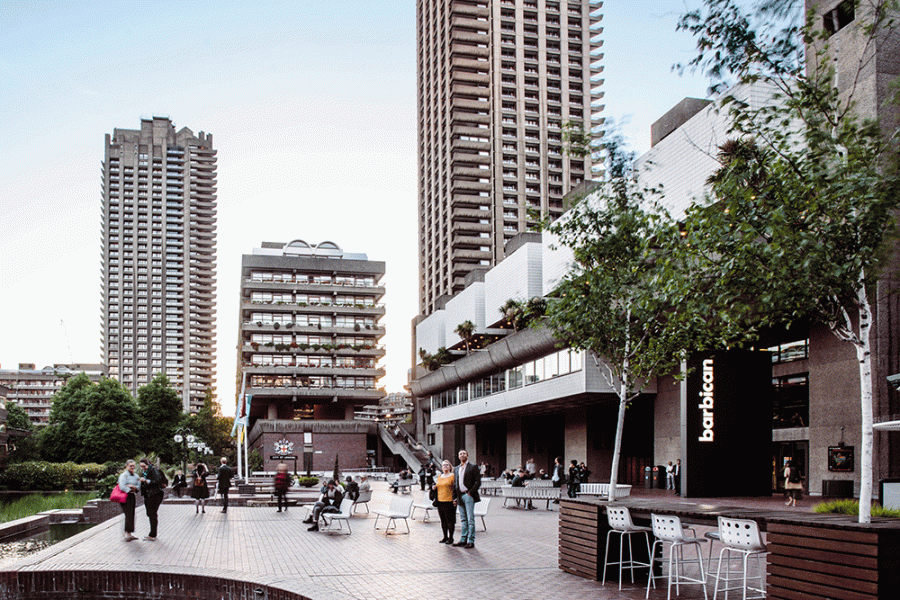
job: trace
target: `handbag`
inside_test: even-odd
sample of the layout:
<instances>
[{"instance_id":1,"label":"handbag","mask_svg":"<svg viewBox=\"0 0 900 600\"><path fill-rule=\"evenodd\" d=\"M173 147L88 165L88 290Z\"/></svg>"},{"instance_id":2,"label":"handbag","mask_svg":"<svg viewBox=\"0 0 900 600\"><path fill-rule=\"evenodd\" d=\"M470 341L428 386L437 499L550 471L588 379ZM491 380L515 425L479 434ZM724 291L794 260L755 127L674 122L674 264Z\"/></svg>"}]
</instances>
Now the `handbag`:
<instances>
[{"instance_id":1,"label":"handbag","mask_svg":"<svg viewBox=\"0 0 900 600\"><path fill-rule=\"evenodd\" d=\"M110 494L110 500L114 502L121 503L125 503L127 500L127 494L119 488L117 483L112 490Z\"/></svg>"},{"instance_id":2,"label":"handbag","mask_svg":"<svg viewBox=\"0 0 900 600\"><path fill-rule=\"evenodd\" d=\"M433 501L437 501L437 492L436 488L432 487L429 492L429 499Z\"/></svg>"}]
</instances>

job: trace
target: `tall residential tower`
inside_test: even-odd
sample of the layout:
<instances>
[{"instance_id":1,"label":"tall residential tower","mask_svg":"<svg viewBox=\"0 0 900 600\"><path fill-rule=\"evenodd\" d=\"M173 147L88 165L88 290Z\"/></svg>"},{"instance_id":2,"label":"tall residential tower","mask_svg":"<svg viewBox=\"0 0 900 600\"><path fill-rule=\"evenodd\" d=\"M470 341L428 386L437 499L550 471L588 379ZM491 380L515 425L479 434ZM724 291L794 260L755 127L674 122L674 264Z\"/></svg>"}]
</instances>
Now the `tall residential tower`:
<instances>
[{"instance_id":1,"label":"tall residential tower","mask_svg":"<svg viewBox=\"0 0 900 600\"><path fill-rule=\"evenodd\" d=\"M420 314L428 315L438 307L438 300L462 291L467 273L478 268L488 268L503 258L505 242L543 216L554 218L563 213L562 195L591 176L591 158L565 154L563 140L566 124L588 131L599 122L601 92L599 38L600 0L417 0L418 69Z\"/></svg>"},{"instance_id":2,"label":"tall residential tower","mask_svg":"<svg viewBox=\"0 0 900 600\"><path fill-rule=\"evenodd\" d=\"M197 137L187 127L177 131L169 118L143 119L139 130L117 129L106 135L102 183L103 202L102 259L103 359L111 376L126 385L134 394L158 373L165 372L176 389L180 391L185 411L199 410L214 378L214 359L216 236L216 151L212 146L212 136L201 131Z\"/></svg>"}]
</instances>

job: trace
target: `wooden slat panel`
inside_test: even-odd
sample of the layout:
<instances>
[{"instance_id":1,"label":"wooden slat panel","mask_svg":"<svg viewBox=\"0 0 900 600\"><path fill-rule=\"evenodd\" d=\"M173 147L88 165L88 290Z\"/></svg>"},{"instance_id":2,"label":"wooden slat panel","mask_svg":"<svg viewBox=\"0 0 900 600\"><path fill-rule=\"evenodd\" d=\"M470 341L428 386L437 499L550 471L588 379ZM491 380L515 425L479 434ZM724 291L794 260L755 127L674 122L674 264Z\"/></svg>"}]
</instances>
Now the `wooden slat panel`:
<instances>
[{"instance_id":1,"label":"wooden slat panel","mask_svg":"<svg viewBox=\"0 0 900 600\"><path fill-rule=\"evenodd\" d=\"M560 521L561 527L577 528L582 529L586 529L594 531L598 529L596 517L590 518L577 518L572 516L568 516Z\"/></svg>"},{"instance_id":2,"label":"wooden slat panel","mask_svg":"<svg viewBox=\"0 0 900 600\"><path fill-rule=\"evenodd\" d=\"M567 565L563 565L562 562L559 567L560 569L573 575L588 579L595 581L598 581L598 577L587 570L581 569L580 568Z\"/></svg>"},{"instance_id":3,"label":"wooden slat panel","mask_svg":"<svg viewBox=\"0 0 900 600\"><path fill-rule=\"evenodd\" d=\"M575 530L570 530L562 531L559 532L559 539L569 538L582 540L582 543L589 543L595 546L598 545L598 540L601 539L605 540L606 536L600 536L595 533Z\"/></svg>"},{"instance_id":4,"label":"wooden slat panel","mask_svg":"<svg viewBox=\"0 0 900 600\"><path fill-rule=\"evenodd\" d=\"M589 546L582 546L578 544L574 544L570 542L563 541L559 543L560 551L568 553L576 553L585 558L585 560L589 559L596 563L599 552L598 552L596 547L592 548Z\"/></svg>"},{"instance_id":5,"label":"wooden slat panel","mask_svg":"<svg viewBox=\"0 0 900 600\"><path fill-rule=\"evenodd\" d=\"M877 595L866 594L851 590L840 590L837 595L835 589L827 586L819 585L810 581L790 579L770 574L767 578L768 585L773 588L784 588L803 592L810 595L814 598L849 600L878 600Z\"/></svg>"},{"instance_id":6,"label":"wooden slat panel","mask_svg":"<svg viewBox=\"0 0 900 600\"><path fill-rule=\"evenodd\" d=\"M872 544L877 544L878 536L876 532L864 532L813 527L797 525L788 525L776 523L769 523L767 529L768 534L776 533L799 536L837 540L855 543Z\"/></svg>"},{"instance_id":7,"label":"wooden slat panel","mask_svg":"<svg viewBox=\"0 0 900 600\"><path fill-rule=\"evenodd\" d=\"M877 572L870 569L861 568L818 561L800 559L791 555L768 554L768 560L769 564L783 567L800 571L805 571L813 573L827 573L864 581L877 581L878 577Z\"/></svg>"},{"instance_id":8,"label":"wooden slat panel","mask_svg":"<svg viewBox=\"0 0 900 600\"><path fill-rule=\"evenodd\" d=\"M581 568L586 570L592 573L596 573L597 569L596 561L585 559L576 553L571 553L560 550L560 561L572 565L577 565Z\"/></svg>"},{"instance_id":9,"label":"wooden slat panel","mask_svg":"<svg viewBox=\"0 0 900 600\"><path fill-rule=\"evenodd\" d=\"M820 573L812 573L804 571L799 571L786 567L770 564L768 568L768 572L770 576L778 576L787 579L801 579L805 581L812 580L821 585L829 586L836 589L849 590L866 594L877 595L878 591L878 586L877 582L867 582L854 579L846 578L836 574L831 575Z\"/></svg>"},{"instance_id":10,"label":"wooden slat panel","mask_svg":"<svg viewBox=\"0 0 900 600\"><path fill-rule=\"evenodd\" d=\"M875 570L878 568L878 559L874 557L869 557L857 555L842 555L831 552L818 550L798 548L786 548L783 546L776 548L769 546L770 553L779 555L833 563L860 568Z\"/></svg>"},{"instance_id":11,"label":"wooden slat panel","mask_svg":"<svg viewBox=\"0 0 900 600\"><path fill-rule=\"evenodd\" d=\"M767 538L767 544L792 548L806 548L823 550L843 554L851 554L878 557L878 545L872 545L846 542L841 539L832 539L801 537L781 534L776 534L769 532Z\"/></svg>"}]
</instances>

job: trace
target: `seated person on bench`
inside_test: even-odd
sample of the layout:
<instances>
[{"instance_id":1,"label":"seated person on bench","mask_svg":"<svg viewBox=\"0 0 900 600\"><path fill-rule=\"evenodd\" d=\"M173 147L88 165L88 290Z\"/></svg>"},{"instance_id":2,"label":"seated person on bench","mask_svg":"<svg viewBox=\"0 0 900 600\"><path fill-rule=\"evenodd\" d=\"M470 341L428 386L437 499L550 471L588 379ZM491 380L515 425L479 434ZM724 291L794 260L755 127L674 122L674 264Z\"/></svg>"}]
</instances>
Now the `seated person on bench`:
<instances>
[{"instance_id":1,"label":"seated person on bench","mask_svg":"<svg viewBox=\"0 0 900 600\"><path fill-rule=\"evenodd\" d=\"M525 487L525 481L527 477L525 470L520 468L515 476L512 481L511 487ZM534 507L531 499L526 499L526 508L529 510L534 509ZM518 505L518 499L517 502Z\"/></svg>"},{"instance_id":2,"label":"seated person on bench","mask_svg":"<svg viewBox=\"0 0 900 600\"><path fill-rule=\"evenodd\" d=\"M313 507L312 515L302 522L311 525L307 531L319 531L319 518L323 512L327 512L335 513L340 512L340 506L343 499L343 493L336 485L335 480L328 480L325 491Z\"/></svg>"}]
</instances>

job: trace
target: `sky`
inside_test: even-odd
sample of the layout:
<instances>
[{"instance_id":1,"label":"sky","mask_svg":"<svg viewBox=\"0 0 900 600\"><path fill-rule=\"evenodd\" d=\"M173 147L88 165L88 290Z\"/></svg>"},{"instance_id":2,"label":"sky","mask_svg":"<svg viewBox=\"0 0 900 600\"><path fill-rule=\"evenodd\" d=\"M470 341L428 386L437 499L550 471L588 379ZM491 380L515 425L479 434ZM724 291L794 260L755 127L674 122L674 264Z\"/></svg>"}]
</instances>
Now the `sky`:
<instances>
[{"instance_id":1,"label":"sky","mask_svg":"<svg viewBox=\"0 0 900 600\"><path fill-rule=\"evenodd\" d=\"M385 376L380 382L389 392L402 391L410 364L410 323L417 313L416 21L414 0L322 1L202 1L134 0L74 2L0 0L0 369L15 369L19 363L101 363L101 169L105 136L115 128L138 129L142 117L169 116L179 128L209 132L218 151L217 324L216 334L218 397L225 414L233 414L241 257L265 241L333 241L345 250L386 262ZM677 75L671 65L692 59L695 45L689 33L675 31L678 17L700 0L606 0L603 7L605 117L615 124L638 155L649 149L649 126L685 96L706 97L707 82L699 75Z\"/></svg>"}]
</instances>

